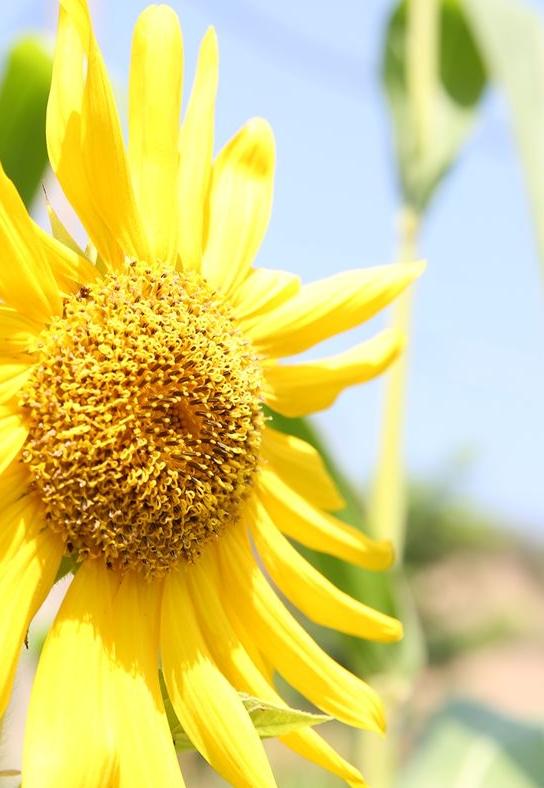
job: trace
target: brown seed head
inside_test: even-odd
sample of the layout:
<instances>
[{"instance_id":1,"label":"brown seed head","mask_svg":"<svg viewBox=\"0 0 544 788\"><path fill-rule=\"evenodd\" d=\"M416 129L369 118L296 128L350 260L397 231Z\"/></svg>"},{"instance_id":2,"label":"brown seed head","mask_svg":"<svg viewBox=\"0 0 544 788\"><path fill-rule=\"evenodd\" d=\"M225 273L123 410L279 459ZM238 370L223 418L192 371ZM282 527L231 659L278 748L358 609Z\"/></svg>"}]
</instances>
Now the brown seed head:
<instances>
[{"instance_id":1,"label":"brown seed head","mask_svg":"<svg viewBox=\"0 0 544 788\"><path fill-rule=\"evenodd\" d=\"M44 506L49 527L63 536L67 551L82 559L100 557L114 570L135 569L147 575L162 575L181 560L192 561L198 556L203 544L237 521L257 466L263 419L260 405L261 375L258 360L216 294L196 275L147 268L133 263L125 274L110 274L66 300L63 318L54 319L43 335L40 364L20 397L27 416L30 432L22 454Z\"/></svg>"}]
</instances>

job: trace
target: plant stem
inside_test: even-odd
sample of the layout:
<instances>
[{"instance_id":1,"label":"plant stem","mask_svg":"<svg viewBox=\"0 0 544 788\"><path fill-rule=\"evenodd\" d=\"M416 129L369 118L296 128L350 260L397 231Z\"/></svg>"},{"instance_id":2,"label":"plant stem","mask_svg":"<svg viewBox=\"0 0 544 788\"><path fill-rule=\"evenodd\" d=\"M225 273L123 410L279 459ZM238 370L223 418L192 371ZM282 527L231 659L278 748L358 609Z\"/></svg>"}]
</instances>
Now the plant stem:
<instances>
[{"instance_id":1,"label":"plant stem","mask_svg":"<svg viewBox=\"0 0 544 788\"><path fill-rule=\"evenodd\" d=\"M404 545L404 534L406 514L406 486L404 462L403 442L407 380L408 355L406 351L386 375L384 405L376 474L371 490L369 512L370 529L375 537L391 539L395 547L400 561ZM399 262L408 262L415 259L417 247L417 237L419 222L417 215L406 207L401 214L399 230L400 241L399 248ZM408 292L400 297L393 306L392 325L408 337L410 332L412 305L412 293Z\"/></svg>"}]
</instances>

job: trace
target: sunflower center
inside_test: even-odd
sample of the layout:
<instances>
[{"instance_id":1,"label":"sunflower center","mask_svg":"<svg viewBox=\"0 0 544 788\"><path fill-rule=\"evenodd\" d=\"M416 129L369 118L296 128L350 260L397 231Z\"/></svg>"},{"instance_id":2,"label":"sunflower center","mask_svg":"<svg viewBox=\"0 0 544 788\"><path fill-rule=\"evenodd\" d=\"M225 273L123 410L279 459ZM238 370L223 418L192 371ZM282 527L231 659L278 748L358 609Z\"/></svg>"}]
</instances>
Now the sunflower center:
<instances>
[{"instance_id":1,"label":"sunflower center","mask_svg":"<svg viewBox=\"0 0 544 788\"><path fill-rule=\"evenodd\" d=\"M63 317L55 319L43 334L41 361L21 396L29 424L29 435L22 453L44 505L49 526L64 537L67 553L76 553L80 559L102 557L108 567L122 571L133 568L147 575L163 575L180 560L193 561L199 554L203 544L237 521L257 467L262 425L260 402L261 377L259 364L248 342L241 337L226 307L197 275L151 270L134 263L125 274L110 274L66 300Z\"/></svg>"}]
</instances>

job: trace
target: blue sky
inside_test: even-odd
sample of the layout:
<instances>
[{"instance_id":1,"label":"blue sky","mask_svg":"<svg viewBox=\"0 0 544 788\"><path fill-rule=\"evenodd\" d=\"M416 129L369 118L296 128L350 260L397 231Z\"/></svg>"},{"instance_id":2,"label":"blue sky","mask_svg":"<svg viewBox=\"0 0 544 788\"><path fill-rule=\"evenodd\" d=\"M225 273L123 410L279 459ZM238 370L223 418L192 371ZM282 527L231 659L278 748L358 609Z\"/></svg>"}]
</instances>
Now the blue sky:
<instances>
[{"instance_id":1,"label":"blue sky","mask_svg":"<svg viewBox=\"0 0 544 788\"><path fill-rule=\"evenodd\" d=\"M447 467L463 467L458 489L495 513L535 532L544 520L543 448L544 356L544 300L537 253L520 168L513 145L506 108L500 96L490 95L458 165L441 189L425 222L420 251L430 264L418 287L411 350L411 365L406 444L409 467L417 477L441 477ZM179 0L173 3L183 23L188 77L192 75L199 40L208 25L215 24L220 40L221 74L216 140L221 144L251 115L265 115L275 128L278 150L278 168L273 221L258 260L259 264L295 270L307 281L350 267L390 262L395 256L395 219L398 208L388 118L378 80L381 37L390 4L384 0L344 0L334 6L324 2L276 0ZM381 385L376 383L344 393L332 410L317 419L348 474L361 484L370 475L376 454ZM123 102L126 86L131 26L146 2L118 0L92 2L100 41ZM13 34L30 29L53 31L56 12L53 0L20 0L0 21L0 45L4 48ZM344 336L325 345L324 351L344 348L351 337Z\"/></svg>"}]
</instances>

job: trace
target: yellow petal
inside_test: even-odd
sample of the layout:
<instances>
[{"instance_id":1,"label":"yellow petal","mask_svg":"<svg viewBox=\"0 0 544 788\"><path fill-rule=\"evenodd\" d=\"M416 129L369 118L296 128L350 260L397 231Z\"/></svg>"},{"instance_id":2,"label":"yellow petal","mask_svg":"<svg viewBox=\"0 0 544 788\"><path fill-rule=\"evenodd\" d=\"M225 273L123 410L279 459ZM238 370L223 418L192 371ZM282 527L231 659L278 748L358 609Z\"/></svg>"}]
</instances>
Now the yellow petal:
<instances>
[{"instance_id":1,"label":"yellow petal","mask_svg":"<svg viewBox=\"0 0 544 788\"><path fill-rule=\"evenodd\" d=\"M383 730L385 726L381 702L375 692L367 685L333 660L317 645L282 604L271 588L255 562L243 531L237 529L229 531L222 536L221 565L225 584L233 601L251 632L257 644L287 681L319 708L346 723L361 728L373 730Z\"/></svg>"},{"instance_id":2,"label":"yellow petal","mask_svg":"<svg viewBox=\"0 0 544 788\"><path fill-rule=\"evenodd\" d=\"M181 130L179 146L180 155L179 170L179 199L178 248L182 266L186 270L200 270L204 237L204 221L210 177L214 137L215 102L218 79L218 56L217 37L213 28L209 28L202 41L191 95Z\"/></svg>"},{"instance_id":3,"label":"yellow petal","mask_svg":"<svg viewBox=\"0 0 544 788\"><path fill-rule=\"evenodd\" d=\"M46 208L50 226L53 237L58 241L63 244L77 254L83 257L83 251L76 242L67 229L56 212L48 201L46 201Z\"/></svg>"},{"instance_id":4,"label":"yellow petal","mask_svg":"<svg viewBox=\"0 0 544 788\"><path fill-rule=\"evenodd\" d=\"M328 472L319 453L313 446L294 436L282 433L267 427L264 431L261 450L263 459L272 465L273 471L285 482L289 484L300 495L308 499L314 506L332 511L337 511L345 507L345 503Z\"/></svg>"},{"instance_id":5,"label":"yellow petal","mask_svg":"<svg viewBox=\"0 0 544 788\"><path fill-rule=\"evenodd\" d=\"M273 521L283 533L310 548L330 554L364 568L378 570L387 568L393 562L393 550L390 542L372 540L360 531L344 523L326 512L321 511L300 495L269 469L263 468L258 477L258 494Z\"/></svg>"},{"instance_id":6,"label":"yellow petal","mask_svg":"<svg viewBox=\"0 0 544 788\"><path fill-rule=\"evenodd\" d=\"M64 294L75 293L82 285L94 282L99 276L98 270L80 251L76 251L64 242L53 237L36 226L36 231L41 241L43 250L59 288Z\"/></svg>"},{"instance_id":7,"label":"yellow petal","mask_svg":"<svg viewBox=\"0 0 544 788\"><path fill-rule=\"evenodd\" d=\"M0 476L0 501L2 501L2 506L0 509L0 532L2 529L2 522L4 522L4 517L10 517L9 509L9 505L23 498L27 495L31 485L31 477L27 466L21 463L17 457L6 469Z\"/></svg>"},{"instance_id":8,"label":"yellow petal","mask_svg":"<svg viewBox=\"0 0 544 788\"><path fill-rule=\"evenodd\" d=\"M39 527L43 528L43 518L40 513L39 499L32 495L31 496L28 487L17 498L11 497L3 507L0 516L0 524L2 529L0 533L0 553L4 562L9 561L16 553L25 537L35 532L30 528L39 520ZM6 492L7 478L11 475L8 470L2 476L2 491Z\"/></svg>"},{"instance_id":9,"label":"yellow petal","mask_svg":"<svg viewBox=\"0 0 544 788\"><path fill-rule=\"evenodd\" d=\"M220 543L208 545L200 559L187 570L187 581L199 620L200 626L213 657L233 647L230 657L234 660L237 652L234 642L225 637L229 623L224 619L208 616L205 621L200 614L203 609L203 600L209 600L211 605L211 609L217 609L216 605L225 605L227 601L223 589L220 571L220 560L218 554ZM241 624L233 636L240 647L239 655L241 663L245 663L244 651L255 669L267 682L271 687L273 680L273 672L268 665L252 640L245 632ZM210 591L202 592L198 584L202 578L205 573ZM223 660L217 659L216 663L224 673L225 665ZM214 595L217 591L217 601L210 600L210 594ZM237 688L241 688L236 681L232 680L233 685ZM230 627L232 631L232 621Z\"/></svg>"},{"instance_id":10,"label":"yellow petal","mask_svg":"<svg viewBox=\"0 0 544 788\"><path fill-rule=\"evenodd\" d=\"M214 663L202 636L190 598L183 570L168 575L165 581L161 633L161 647L164 675L169 695L180 722L197 749L226 780L237 786L257 787L275 784L263 747L239 696Z\"/></svg>"},{"instance_id":11,"label":"yellow petal","mask_svg":"<svg viewBox=\"0 0 544 788\"><path fill-rule=\"evenodd\" d=\"M0 618L0 642L2 646L0 653L0 719L6 709L20 651L31 621L53 584L63 551L62 542L45 526L39 504L34 498L27 495L24 499L8 505L2 501L3 509L0 519L0 598L2 602L2 614Z\"/></svg>"},{"instance_id":12,"label":"yellow petal","mask_svg":"<svg viewBox=\"0 0 544 788\"><path fill-rule=\"evenodd\" d=\"M24 422L22 414L14 407L12 403L0 405L0 475L7 468L17 455L22 447L28 434L28 429Z\"/></svg>"},{"instance_id":13,"label":"yellow petal","mask_svg":"<svg viewBox=\"0 0 544 788\"><path fill-rule=\"evenodd\" d=\"M275 160L275 146L272 132L267 122L259 118L254 118L247 123L220 152L213 166L209 200L207 234L202 270L204 275L214 287L228 295L245 279L266 232L271 211Z\"/></svg>"},{"instance_id":14,"label":"yellow petal","mask_svg":"<svg viewBox=\"0 0 544 788\"><path fill-rule=\"evenodd\" d=\"M27 363L15 363L5 359L0 359L0 404L4 404L14 397L30 377L34 369L34 365Z\"/></svg>"},{"instance_id":15,"label":"yellow petal","mask_svg":"<svg viewBox=\"0 0 544 788\"><path fill-rule=\"evenodd\" d=\"M119 788L147 788L152 785L173 787L184 785L165 712L158 677L158 658L160 607L162 582L156 581L149 582L135 573L126 575L121 583L113 601L113 619L115 658L112 668L114 699L118 720L117 725L119 741Z\"/></svg>"},{"instance_id":16,"label":"yellow petal","mask_svg":"<svg viewBox=\"0 0 544 788\"><path fill-rule=\"evenodd\" d=\"M82 221L103 258L113 267L122 265L125 256L149 260L149 248L138 212L130 179L120 124L109 79L93 31L86 0L62 0L47 119L48 149L53 168L66 194Z\"/></svg>"},{"instance_id":17,"label":"yellow petal","mask_svg":"<svg viewBox=\"0 0 544 788\"><path fill-rule=\"evenodd\" d=\"M367 784L358 769L344 759L314 730L309 728L283 737L282 741L291 749L299 755L343 779L350 787L364 788Z\"/></svg>"},{"instance_id":18,"label":"yellow petal","mask_svg":"<svg viewBox=\"0 0 544 788\"><path fill-rule=\"evenodd\" d=\"M186 574L187 586L208 648L214 661L237 690L251 692L264 699L272 697L270 693L278 698L266 676L266 672L260 656L251 642L247 646L243 646L224 609L225 591L221 583L217 551L221 546L209 544L199 560L189 567ZM260 692L254 691L258 685Z\"/></svg>"},{"instance_id":19,"label":"yellow petal","mask_svg":"<svg viewBox=\"0 0 544 788\"><path fill-rule=\"evenodd\" d=\"M81 117L85 84L85 66L87 55L86 46L89 34L88 12L85 4L71 3L66 7L61 4L51 87L47 111L47 125L46 130L49 159L65 193L94 242L104 256L112 265L121 264L124 255L119 243L99 214L93 202L92 186L88 181L81 151Z\"/></svg>"},{"instance_id":20,"label":"yellow petal","mask_svg":"<svg viewBox=\"0 0 544 788\"><path fill-rule=\"evenodd\" d=\"M88 180L93 189L93 201L102 219L108 226L126 255L141 259L150 259L150 253L140 217L137 210L129 174L122 133L112 90L100 52L91 29L89 20L89 34L87 43L88 67L82 114L81 149Z\"/></svg>"},{"instance_id":21,"label":"yellow petal","mask_svg":"<svg viewBox=\"0 0 544 788\"><path fill-rule=\"evenodd\" d=\"M85 561L76 574L43 647L31 695L25 734L23 761L23 781L26 788L58 788L62 786L77 786L81 788L98 788L117 784L117 761L111 661L114 646L112 628L112 603L117 584L115 576L98 561Z\"/></svg>"},{"instance_id":22,"label":"yellow petal","mask_svg":"<svg viewBox=\"0 0 544 788\"><path fill-rule=\"evenodd\" d=\"M402 637L402 627L400 622L359 602L337 588L298 553L276 528L262 505L258 502L252 526L256 546L266 569L275 583L288 599L310 619L321 625L359 637L382 642L396 642Z\"/></svg>"},{"instance_id":23,"label":"yellow petal","mask_svg":"<svg viewBox=\"0 0 544 788\"><path fill-rule=\"evenodd\" d=\"M134 187L141 213L145 219L152 256L157 260L172 262L176 255L176 247L178 212L177 191L179 118L181 106L183 55L182 33L175 12L166 5L152 5L145 9L138 18L133 34L130 77L129 128L129 158Z\"/></svg>"},{"instance_id":24,"label":"yellow petal","mask_svg":"<svg viewBox=\"0 0 544 788\"><path fill-rule=\"evenodd\" d=\"M352 328L369 319L389 303L421 274L425 265L421 263L404 263L394 265L350 271L304 286L298 294L275 310L244 324L244 331L260 352L273 357L293 355L309 348L327 338Z\"/></svg>"},{"instance_id":25,"label":"yellow petal","mask_svg":"<svg viewBox=\"0 0 544 788\"><path fill-rule=\"evenodd\" d=\"M252 270L237 290L233 292L231 297L233 313L237 319L241 321L243 329L243 320L251 319L275 308L294 296L301 288L300 278L294 274L283 271L260 268Z\"/></svg>"},{"instance_id":26,"label":"yellow petal","mask_svg":"<svg viewBox=\"0 0 544 788\"><path fill-rule=\"evenodd\" d=\"M405 336L393 329L389 329L343 353L317 361L290 365L280 365L276 363L266 362L263 367L265 376L265 382L263 394L267 404L281 414L290 417L298 417L322 410L330 406L341 392L347 387L365 382L379 375L399 356L405 345Z\"/></svg>"},{"instance_id":27,"label":"yellow petal","mask_svg":"<svg viewBox=\"0 0 544 788\"><path fill-rule=\"evenodd\" d=\"M0 299L30 319L44 323L54 314L60 314L62 310L62 303L59 291L35 231L34 226L13 184L9 179L0 164L0 251L2 262L0 269Z\"/></svg>"},{"instance_id":28,"label":"yellow petal","mask_svg":"<svg viewBox=\"0 0 544 788\"><path fill-rule=\"evenodd\" d=\"M14 309L4 305L0 305L0 344L5 354L14 357L22 356L28 360L35 349L36 340L43 327L22 316Z\"/></svg>"},{"instance_id":29,"label":"yellow petal","mask_svg":"<svg viewBox=\"0 0 544 788\"><path fill-rule=\"evenodd\" d=\"M214 659L230 682L239 690L280 706L287 706L264 675L258 668L248 651L255 651L250 638L246 638L247 644L243 644L235 627L241 628L236 616L227 612L229 591L222 583L217 571L216 550L222 548L220 544L209 546L198 561L187 570L188 587L208 646ZM358 771L343 759L312 729L303 729L279 738L289 748L344 779L360 785L364 784Z\"/></svg>"}]
</instances>

